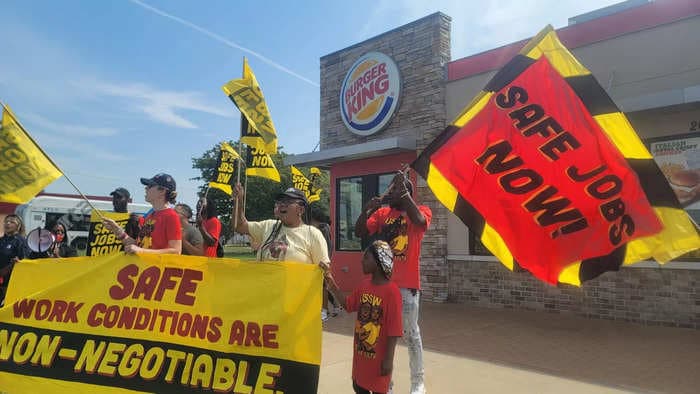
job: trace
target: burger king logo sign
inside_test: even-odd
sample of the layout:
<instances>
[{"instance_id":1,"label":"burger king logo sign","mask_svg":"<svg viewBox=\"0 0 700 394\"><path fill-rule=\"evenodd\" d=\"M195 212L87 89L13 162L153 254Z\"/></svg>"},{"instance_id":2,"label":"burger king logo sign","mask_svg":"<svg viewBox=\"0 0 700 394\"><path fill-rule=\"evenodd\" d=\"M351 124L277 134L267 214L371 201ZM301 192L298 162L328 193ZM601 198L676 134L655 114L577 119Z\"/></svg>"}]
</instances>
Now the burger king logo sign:
<instances>
[{"instance_id":1,"label":"burger king logo sign","mask_svg":"<svg viewBox=\"0 0 700 394\"><path fill-rule=\"evenodd\" d=\"M401 90L399 70L396 64L390 57L378 52L370 52L359 58L349 70L341 86L340 99L340 108L343 121L348 129L353 133L364 136L373 134L384 128L388 123L397 109Z\"/></svg>"}]
</instances>

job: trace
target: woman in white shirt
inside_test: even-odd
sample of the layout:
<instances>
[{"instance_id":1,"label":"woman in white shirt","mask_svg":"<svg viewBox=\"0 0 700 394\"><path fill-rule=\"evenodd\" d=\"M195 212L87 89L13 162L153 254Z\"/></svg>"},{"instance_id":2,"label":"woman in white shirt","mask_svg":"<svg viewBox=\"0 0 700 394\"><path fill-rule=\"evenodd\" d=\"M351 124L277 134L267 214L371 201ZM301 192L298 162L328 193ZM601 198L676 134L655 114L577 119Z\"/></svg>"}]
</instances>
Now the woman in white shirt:
<instances>
[{"instance_id":1,"label":"woman in white shirt","mask_svg":"<svg viewBox=\"0 0 700 394\"><path fill-rule=\"evenodd\" d=\"M238 201L238 221L235 231L242 234L250 235L252 244L260 245L257 254L258 261L289 261L314 264L329 264L330 260L328 254L326 242L321 232L316 228L304 223L303 216L309 206L303 191L294 188L290 188L276 196L275 201L274 213L275 219L252 222L247 221L244 215L243 196L241 185L237 184L235 188L235 197Z\"/></svg>"}]
</instances>

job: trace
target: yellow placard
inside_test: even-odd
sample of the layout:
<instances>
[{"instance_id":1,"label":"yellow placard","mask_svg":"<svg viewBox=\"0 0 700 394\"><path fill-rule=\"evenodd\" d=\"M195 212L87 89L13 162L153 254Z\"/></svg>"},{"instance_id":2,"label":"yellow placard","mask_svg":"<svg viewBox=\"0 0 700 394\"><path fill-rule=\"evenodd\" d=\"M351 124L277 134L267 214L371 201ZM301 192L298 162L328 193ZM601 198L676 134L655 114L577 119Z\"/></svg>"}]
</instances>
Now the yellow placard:
<instances>
[{"instance_id":1,"label":"yellow placard","mask_svg":"<svg viewBox=\"0 0 700 394\"><path fill-rule=\"evenodd\" d=\"M20 261L14 269L4 308L0 309L0 391L11 393L38 392L80 392L103 393L131 390L138 392L198 392L203 390L244 393L316 393L321 352L321 326L320 313L322 273L315 265L292 263L251 263L233 259L210 259L202 257L169 255L120 255Z\"/></svg>"}]
</instances>

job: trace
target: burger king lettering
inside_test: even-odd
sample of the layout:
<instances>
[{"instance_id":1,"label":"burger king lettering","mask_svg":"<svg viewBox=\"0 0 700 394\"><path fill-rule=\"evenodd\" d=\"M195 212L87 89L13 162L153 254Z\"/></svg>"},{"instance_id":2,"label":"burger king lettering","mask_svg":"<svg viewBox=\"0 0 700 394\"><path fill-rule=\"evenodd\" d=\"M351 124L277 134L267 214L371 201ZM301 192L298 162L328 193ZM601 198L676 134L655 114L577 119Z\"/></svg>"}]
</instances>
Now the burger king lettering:
<instances>
[{"instance_id":1,"label":"burger king lettering","mask_svg":"<svg viewBox=\"0 0 700 394\"><path fill-rule=\"evenodd\" d=\"M361 135L368 135L378 132L386 126L397 109L401 88L398 68L391 58L381 53L371 52L360 57L350 69L347 74L341 87L340 106L344 123L351 132Z\"/></svg>"}]
</instances>

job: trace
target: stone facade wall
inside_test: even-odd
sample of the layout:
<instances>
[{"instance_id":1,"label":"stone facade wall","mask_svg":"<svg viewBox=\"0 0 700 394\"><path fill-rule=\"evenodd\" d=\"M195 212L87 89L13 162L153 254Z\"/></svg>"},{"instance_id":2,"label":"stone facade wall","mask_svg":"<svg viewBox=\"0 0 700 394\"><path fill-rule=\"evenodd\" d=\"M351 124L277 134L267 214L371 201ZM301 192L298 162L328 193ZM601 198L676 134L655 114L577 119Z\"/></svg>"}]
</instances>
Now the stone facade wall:
<instances>
[{"instance_id":1,"label":"stone facade wall","mask_svg":"<svg viewBox=\"0 0 700 394\"><path fill-rule=\"evenodd\" d=\"M320 150L347 146L391 137L402 136L415 138L419 153L447 126L445 101L446 75L446 65L450 60L450 40L451 18L441 13L436 13L355 45L322 57L320 63L321 96L320 101ZM401 73L402 89L398 110L386 129L369 136L359 136L347 130L342 120L339 105L339 96L342 82L348 70L360 56L371 51L378 51L390 56L396 63ZM435 198L424 182L418 181L417 192L419 202L429 206L433 212L433 221L423 241L421 268L424 299L443 302L447 300L447 266L445 257L447 250L447 211Z\"/></svg>"},{"instance_id":2,"label":"stone facade wall","mask_svg":"<svg viewBox=\"0 0 700 394\"><path fill-rule=\"evenodd\" d=\"M581 287L562 285L556 287L543 283L526 272L511 272L498 262L470 261L449 261L449 301L491 308L509 308L546 311L556 313L570 313L589 318L615 320L660 326L669 326L700 329L700 270L657 268L623 268L617 272L609 272L587 282Z\"/></svg>"}]
</instances>

